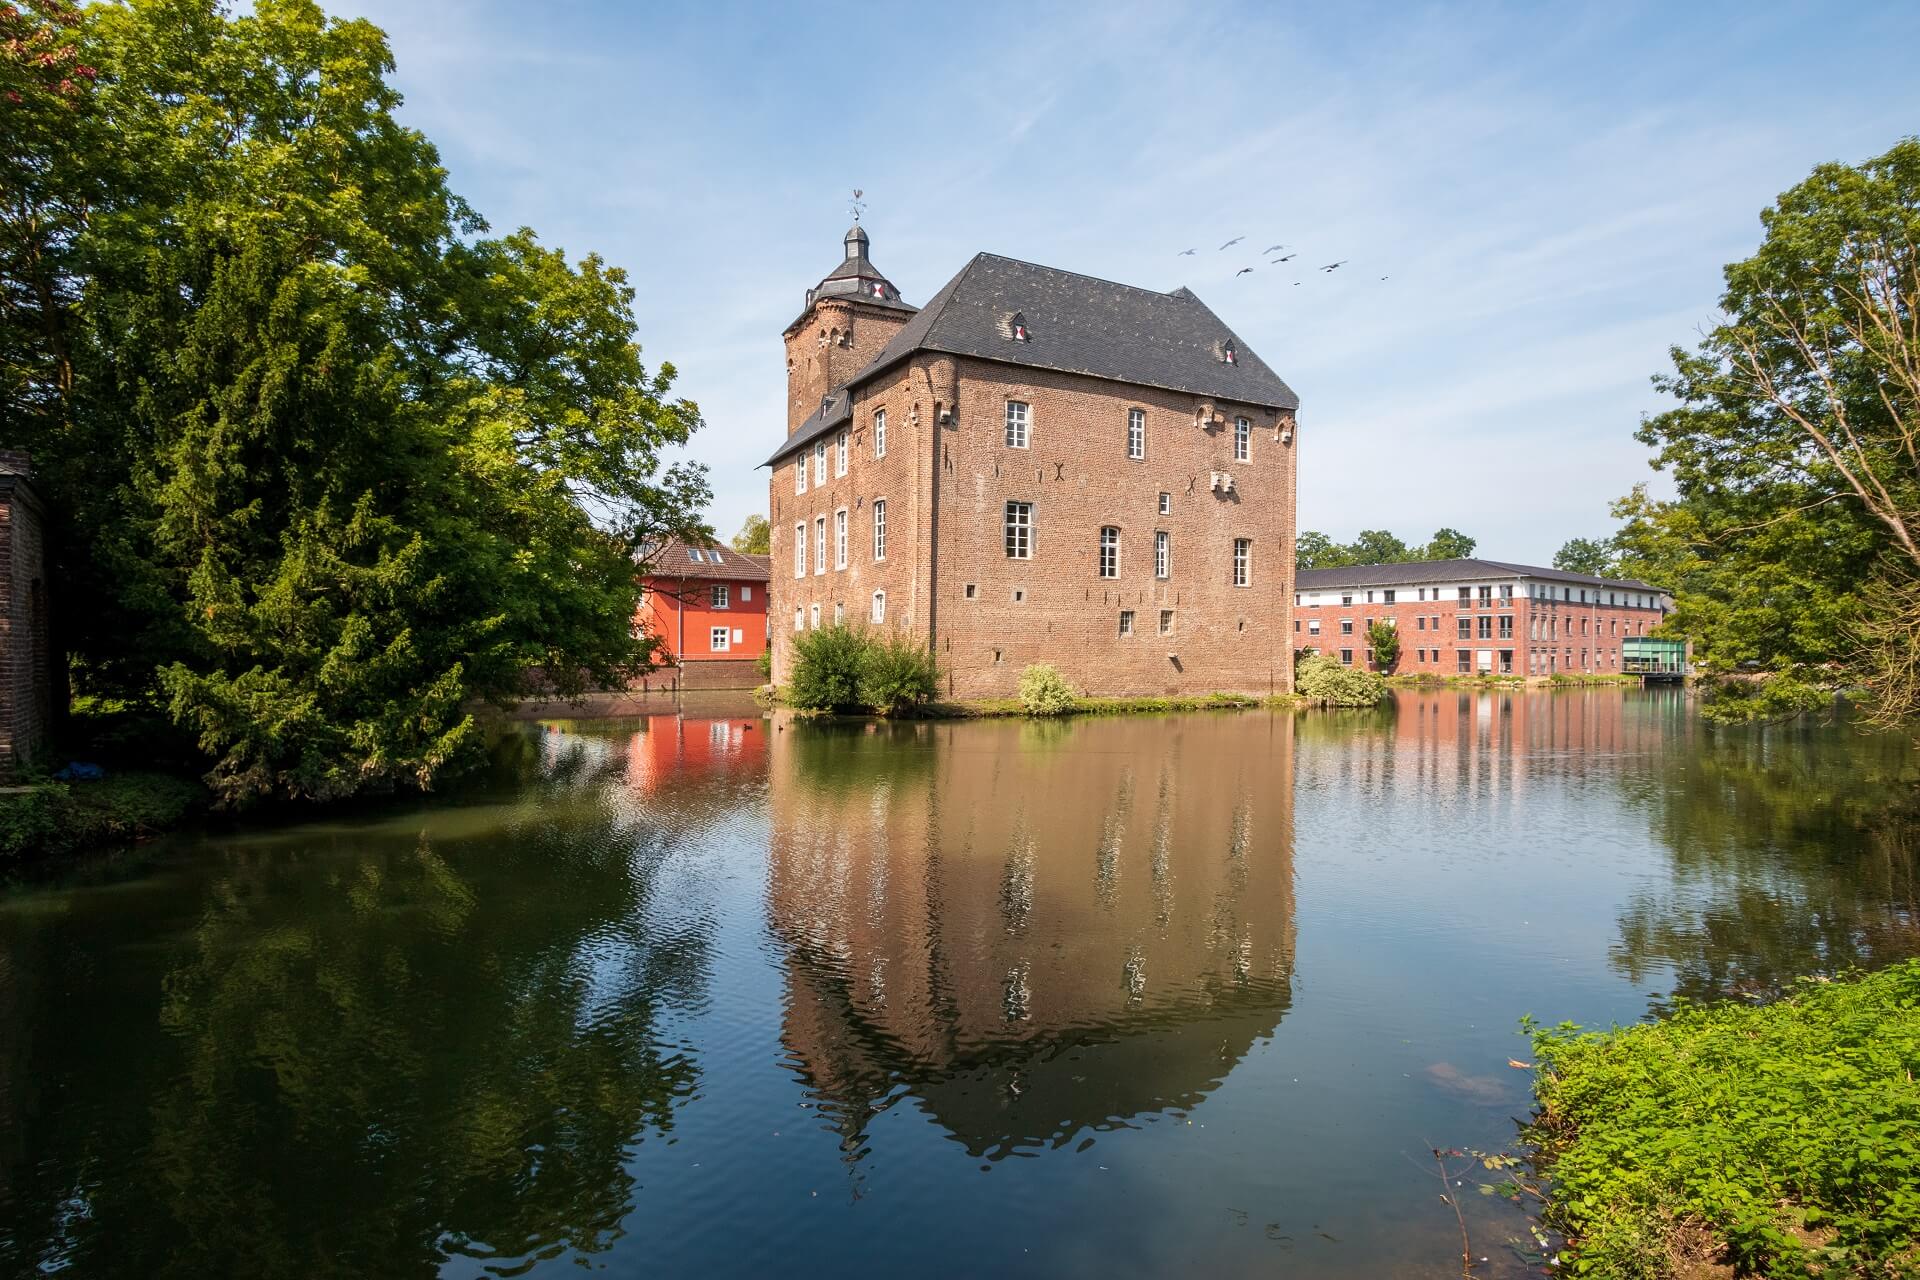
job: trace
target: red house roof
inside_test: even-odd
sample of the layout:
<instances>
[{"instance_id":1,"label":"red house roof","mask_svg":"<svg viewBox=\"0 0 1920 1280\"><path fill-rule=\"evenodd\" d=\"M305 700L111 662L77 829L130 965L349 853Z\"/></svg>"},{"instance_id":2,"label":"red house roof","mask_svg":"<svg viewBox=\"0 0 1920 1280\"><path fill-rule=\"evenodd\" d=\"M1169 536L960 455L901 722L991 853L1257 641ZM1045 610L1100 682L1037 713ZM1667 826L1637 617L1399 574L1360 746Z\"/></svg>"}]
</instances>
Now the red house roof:
<instances>
[{"instance_id":1,"label":"red house roof","mask_svg":"<svg viewBox=\"0 0 1920 1280\"><path fill-rule=\"evenodd\" d=\"M645 558L643 568L644 576L722 581L766 582L770 580L770 557L739 552L725 547L700 547L675 539L671 539Z\"/></svg>"}]
</instances>

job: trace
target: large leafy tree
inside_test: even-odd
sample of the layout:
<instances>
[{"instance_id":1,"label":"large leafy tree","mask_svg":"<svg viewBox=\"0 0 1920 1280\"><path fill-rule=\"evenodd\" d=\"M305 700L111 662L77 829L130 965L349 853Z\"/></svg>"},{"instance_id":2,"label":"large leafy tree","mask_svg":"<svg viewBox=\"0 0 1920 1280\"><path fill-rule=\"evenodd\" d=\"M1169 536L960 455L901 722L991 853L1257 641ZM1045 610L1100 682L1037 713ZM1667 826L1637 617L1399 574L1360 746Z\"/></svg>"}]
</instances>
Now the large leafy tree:
<instances>
[{"instance_id":1,"label":"large leafy tree","mask_svg":"<svg viewBox=\"0 0 1920 1280\"><path fill-rule=\"evenodd\" d=\"M74 172L43 198L66 214L50 324L69 344L59 361L38 348L5 409L10 436L34 450L55 511L56 612L80 689L163 707L208 756L210 784L229 803L276 795L316 799L433 782L478 746L472 701L512 697L532 672L564 694L645 668L650 642L632 635L637 550L668 531L703 536L704 472L662 460L700 424L696 406L672 395L673 368L647 369L634 342L631 285L595 256L574 262L524 229L498 239L450 188L432 144L398 122L386 39L370 23L329 19L309 0L263 0L236 17L211 0L132 0L67 16L77 64L99 69L75 107L93 131L43 138L47 172Z\"/></svg>"},{"instance_id":2,"label":"large leafy tree","mask_svg":"<svg viewBox=\"0 0 1920 1280\"><path fill-rule=\"evenodd\" d=\"M1552 567L1568 572L1596 576L1607 575L1613 571L1614 550L1610 539L1576 537L1563 544L1553 558Z\"/></svg>"},{"instance_id":3,"label":"large leafy tree","mask_svg":"<svg viewBox=\"0 0 1920 1280\"><path fill-rule=\"evenodd\" d=\"M1621 503L1623 553L1647 562L1678 590L1675 626L1696 637L1700 653L1711 666L1751 665L1788 673L1826 668L1865 683L1872 713L1888 722L1920 714L1920 316L1920 141L1909 139L1861 166L1823 165L1761 215L1765 234L1758 253L1725 269L1724 317L1695 349L1673 351L1674 373L1656 381L1680 403L1646 422L1640 432L1679 491L1672 502L1654 502L1640 492Z\"/></svg>"},{"instance_id":4,"label":"large leafy tree","mask_svg":"<svg viewBox=\"0 0 1920 1280\"><path fill-rule=\"evenodd\" d=\"M1389 531L1365 529L1351 544L1338 544L1324 533L1310 530L1301 531L1296 537L1296 566L1301 569L1312 569L1470 557L1477 546L1476 540L1451 527L1442 527L1425 545L1410 545Z\"/></svg>"},{"instance_id":5,"label":"large leafy tree","mask_svg":"<svg viewBox=\"0 0 1920 1280\"><path fill-rule=\"evenodd\" d=\"M770 523L764 515L752 514L746 518L741 529L730 542L735 550L744 553L765 555L770 553Z\"/></svg>"}]
</instances>

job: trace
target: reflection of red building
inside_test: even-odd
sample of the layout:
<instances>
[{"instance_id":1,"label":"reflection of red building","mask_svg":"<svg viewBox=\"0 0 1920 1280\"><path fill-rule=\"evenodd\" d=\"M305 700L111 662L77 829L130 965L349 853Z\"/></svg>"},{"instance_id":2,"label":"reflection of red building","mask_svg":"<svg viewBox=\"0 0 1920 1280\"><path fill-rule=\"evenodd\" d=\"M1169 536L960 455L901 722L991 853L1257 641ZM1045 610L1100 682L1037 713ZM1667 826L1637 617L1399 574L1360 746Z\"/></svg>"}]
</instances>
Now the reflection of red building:
<instances>
[{"instance_id":1,"label":"reflection of red building","mask_svg":"<svg viewBox=\"0 0 1920 1280\"><path fill-rule=\"evenodd\" d=\"M697 547L672 539L650 558L635 626L663 642L670 677L683 688L750 688L762 683L757 661L767 647L767 558L718 547Z\"/></svg>"},{"instance_id":2,"label":"reflection of red building","mask_svg":"<svg viewBox=\"0 0 1920 1280\"><path fill-rule=\"evenodd\" d=\"M755 772L742 766L756 765L765 756L766 724L763 720L743 718L702 718L671 714L645 716L640 731L633 734L627 744L627 783L633 788L650 794L673 782L695 783L719 772L733 776L751 776Z\"/></svg>"}]
</instances>

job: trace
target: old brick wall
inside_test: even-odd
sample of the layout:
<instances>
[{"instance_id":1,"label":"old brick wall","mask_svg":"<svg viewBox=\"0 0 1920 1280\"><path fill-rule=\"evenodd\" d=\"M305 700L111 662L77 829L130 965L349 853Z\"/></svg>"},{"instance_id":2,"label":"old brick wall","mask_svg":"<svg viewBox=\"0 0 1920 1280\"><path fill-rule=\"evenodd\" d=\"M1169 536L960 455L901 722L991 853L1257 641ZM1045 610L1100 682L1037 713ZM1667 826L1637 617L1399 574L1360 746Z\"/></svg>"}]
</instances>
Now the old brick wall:
<instances>
[{"instance_id":1,"label":"old brick wall","mask_svg":"<svg viewBox=\"0 0 1920 1280\"><path fill-rule=\"evenodd\" d=\"M52 715L49 638L44 571L43 512L30 480L26 455L0 450L0 777L12 777L21 765L37 757L43 750Z\"/></svg>"},{"instance_id":2,"label":"old brick wall","mask_svg":"<svg viewBox=\"0 0 1920 1280\"><path fill-rule=\"evenodd\" d=\"M1009 696L1029 662L1051 662L1083 693L1118 695L1223 691L1280 692L1290 689L1295 444L1279 440L1292 418L1269 409L1208 402L1196 396L977 360L958 361L959 413L937 443L939 531L936 592L938 655L955 697ZM1033 503L1032 559L1008 558L1004 538L1005 503ZM1097 546L1103 525L1119 529L1119 576L1100 577ZM1007 401L1030 405L1028 448L1006 445ZM1146 414L1145 458L1127 456L1128 413L1137 407ZM1250 584L1232 585L1234 539L1251 540ZM1234 458L1234 423L1239 416L1251 422L1250 460ZM1170 535L1170 566L1165 579L1154 574L1157 531ZM1233 492L1216 492L1210 482L1214 472L1232 475ZM1133 611L1133 635L1120 634L1121 610ZM1203 429L1195 418L1210 406L1212 419ZM1161 611L1170 611L1170 631L1160 633ZM1171 511L1159 513L1162 492L1170 495Z\"/></svg>"},{"instance_id":3,"label":"old brick wall","mask_svg":"<svg viewBox=\"0 0 1920 1280\"><path fill-rule=\"evenodd\" d=\"M1396 674L1462 675L1459 654L1468 653L1468 673L1480 672L1478 651L1492 651L1492 673L1534 677L1566 672L1619 675L1621 640L1647 634L1664 619L1665 609L1588 601L1533 600L1524 596L1518 583L1510 600L1495 596L1484 604L1476 595L1469 608L1461 606L1455 586L1397 587L1393 603L1385 602L1382 588L1352 590L1353 604L1308 604L1295 610L1293 644L1338 657L1350 649L1354 666L1368 666L1366 628L1374 619L1391 618L1399 631L1401 648ZM1460 635L1461 620L1466 620L1467 636ZM1510 655L1511 669L1504 665L1502 655Z\"/></svg>"},{"instance_id":4,"label":"old brick wall","mask_svg":"<svg viewBox=\"0 0 1920 1280\"><path fill-rule=\"evenodd\" d=\"M857 295L834 295L821 299L803 319L784 333L788 376L788 434L819 410L822 398L865 368L912 314L898 309L862 303Z\"/></svg>"}]
</instances>

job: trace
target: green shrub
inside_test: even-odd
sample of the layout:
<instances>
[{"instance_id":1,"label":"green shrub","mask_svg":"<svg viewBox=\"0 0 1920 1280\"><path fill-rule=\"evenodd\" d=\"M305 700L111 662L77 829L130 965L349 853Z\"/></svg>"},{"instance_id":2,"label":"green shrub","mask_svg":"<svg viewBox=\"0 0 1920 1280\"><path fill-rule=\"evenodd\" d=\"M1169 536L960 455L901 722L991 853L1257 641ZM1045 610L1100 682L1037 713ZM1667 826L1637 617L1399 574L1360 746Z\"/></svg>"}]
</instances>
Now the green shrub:
<instances>
[{"instance_id":1,"label":"green shrub","mask_svg":"<svg viewBox=\"0 0 1920 1280\"><path fill-rule=\"evenodd\" d=\"M1295 667L1295 692L1301 697L1319 704L1338 707L1374 707L1387 696L1386 680L1380 675L1342 664L1329 655L1314 654L1300 658Z\"/></svg>"},{"instance_id":2,"label":"green shrub","mask_svg":"<svg viewBox=\"0 0 1920 1280\"><path fill-rule=\"evenodd\" d=\"M1834 693L1793 673L1777 673L1754 678L1734 677L1709 678L1700 686L1703 697L1700 709L1704 718L1715 723L1740 723L1789 719L1832 706Z\"/></svg>"},{"instance_id":3,"label":"green shrub","mask_svg":"<svg viewBox=\"0 0 1920 1280\"><path fill-rule=\"evenodd\" d=\"M772 666L771 647L763 649L756 659L756 667L763 680L770 681L772 673Z\"/></svg>"},{"instance_id":4,"label":"green shrub","mask_svg":"<svg viewBox=\"0 0 1920 1280\"><path fill-rule=\"evenodd\" d=\"M113 775L101 781L81 784L50 783L0 797L0 867L82 853L148 836L175 825L208 799L206 790L192 781L164 774L135 773Z\"/></svg>"},{"instance_id":5,"label":"green shrub","mask_svg":"<svg viewBox=\"0 0 1920 1280\"><path fill-rule=\"evenodd\" d=\"M1028 715L1047 716L1064 714L1074 709L1077 698L1076 692L1052 664L1034 663L1023 669L1018 688L1019 701Z\"/></svg>"},{"instance_id":6,"label":"green shrub","mask_svg":"<svg viewBox=\"0 0 1920 1280\"><path fill-rule=\"evenodd\" d=\"M898 715L924 705L937 694L939 675L935 658L926 646L897 631L890 630L865 636L866 646L862 660L859 693L862 702L881 715Z\"/></svg>"},{"instance_id":7,"label":"green shrub","mask_svg":"<svg viewBox=\"0 0 1920 1280\"><path fill-rule=\"evenodd\" d=\"M1552 1176L1548 1217L1570 1238L1574 1276L1669 1276L1690 1251L1685 1241L1705 1229L1741 1275L1774 1277L1907 1275L1920 1246L1920 1089L1912 1076L1920 1058L1920 961L1909 961L1864 978L1804 984L1771 1006L1682 1004L1667 1021L1587 1034L1572 1025L1536 1030L1538 1115L1530 1131L1539 1164Z\"/></svg>"},{"instance_id":8,"label":"green shrub","mask_svg":"<svg viewBox=\"0 0 1920 1280\"><path fill-rule=\"evenodd\" d=\"M794 640L795 659L787 692L788 704L800 710L829 711L853 711L862 709L861 682L868 642L865 634L842 623L801 632Z\"/></svg>"}]
</instances>

